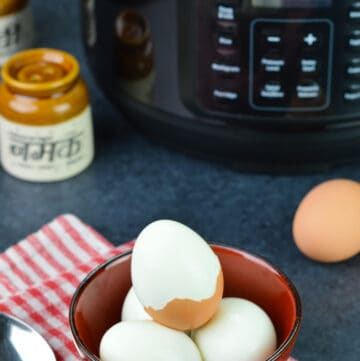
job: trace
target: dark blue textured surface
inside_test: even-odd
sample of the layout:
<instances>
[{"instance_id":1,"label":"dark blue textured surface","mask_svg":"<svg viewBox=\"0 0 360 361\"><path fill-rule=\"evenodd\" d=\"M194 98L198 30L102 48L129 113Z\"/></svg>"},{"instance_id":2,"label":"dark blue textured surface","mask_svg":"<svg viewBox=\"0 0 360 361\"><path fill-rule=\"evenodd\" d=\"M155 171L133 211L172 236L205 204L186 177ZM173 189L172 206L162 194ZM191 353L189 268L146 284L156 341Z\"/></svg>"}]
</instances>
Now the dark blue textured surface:
<instances>
[{"instance_id":1,"label":"dark blue textured surface","mask_svg":"<svg viewBox=\"0 0 360 361\"><path fill-rule=\"evenodd\" d=\"M84 76L90 85L95 119L97 152L95 162L87 171L75 178L62 183L45 185L31 184L16 180L0 170L0 251L4 249L61 213L72 212L92 225L115 244L120 244L134 237L147 223L159 218L172 218L185 223L210 240L232 244L261 255L274 262L294 281L302 297L304 316L303 325L294 354L302 361L359 361L360 355L360 256L342 264L332 265L323 265L312 262L303 257L294 246L291 231L292 218L298 203L306 192L313 186L328 178L343 177L360 180L360 163L333 169L330 173L301 176L264 176L243 174L212 163L191 158L150 142L133 132L98 91L89 74L81 44L78 8L78 0L47 1L43 0L33 0L34 12L38 37L38 46L57 47L71 52L80 60Z\"/></svg>"}]
</instances>

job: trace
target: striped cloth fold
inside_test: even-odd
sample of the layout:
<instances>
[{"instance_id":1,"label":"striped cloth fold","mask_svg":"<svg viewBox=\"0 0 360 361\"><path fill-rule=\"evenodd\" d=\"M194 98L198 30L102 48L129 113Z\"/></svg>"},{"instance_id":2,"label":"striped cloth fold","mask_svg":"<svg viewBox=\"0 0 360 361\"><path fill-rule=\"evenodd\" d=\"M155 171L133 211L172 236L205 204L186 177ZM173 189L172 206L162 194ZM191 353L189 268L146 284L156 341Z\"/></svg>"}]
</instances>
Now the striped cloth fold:
<instances>
[{"instance_id":1,"label":"striped cloth fold","mask_svg":"<svg viewBox=\"0 0 360 361\"><path fill-rule=\"evenodd\" d=\"M73 293L80 282L92 269L109 258L132 248L133 242L127 243L119 247L114 246L92 228L79 220L76 216L68 214L58 217L35 233L30 235L0 255L0 311L14 315L29 324L45 338L52 348L58 361L79 361L80 357L72 340L68 319L69 307Z\"/></svg>"},{"instance_id":2,"label":"striped cloth fold","mask_svg":"<svg viewBox=\"0 0 360 361\"><path fill-rule=\"evenodd\" d=\"M43 227L37 232L30 235L0 255L0 311L11 314L28 323L46 339L54 351L58 361L78 361L80 357L73 343L68 321L68 314L70 302L73 294L80 281L96 266L112 256L128 250L133 246L131 242L117 248L93 229L82 222L74 215L62 215Z\"/></svg>"}]
</instances>

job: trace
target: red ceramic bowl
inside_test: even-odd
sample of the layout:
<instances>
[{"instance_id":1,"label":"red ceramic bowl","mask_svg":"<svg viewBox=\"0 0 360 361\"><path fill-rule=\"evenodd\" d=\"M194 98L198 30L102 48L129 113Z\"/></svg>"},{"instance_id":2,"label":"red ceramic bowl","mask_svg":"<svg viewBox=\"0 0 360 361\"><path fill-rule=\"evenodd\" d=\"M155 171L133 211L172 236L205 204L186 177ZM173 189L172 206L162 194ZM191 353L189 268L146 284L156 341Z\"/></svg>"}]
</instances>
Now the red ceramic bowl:
<instances>
[{"instance_id":1,"label":"red ceramic bowl","mask_svg":"<svg viewBox=\"0 0 360 361\"><path fill-rule=\"evenodd\" d=\"M222 265L225 284L224 297L241 297L253 301L265 310L273 321L277 332L279 344L277 350L265 361L285 361L289 358L299 331L301 320L301 304L299 296L293 284L282 272L265 260L235 248L217 245L212 245L212 248L218 256ZM75 343L81 355L85 360L94 361L99 361L99 344L104 333L114 324L119 322L123 302L128 291L131 286L130 269L131 251L110 259L92 271L78 287L73 297L70 308L70 325Z\"/></svg>"}]
</instances>

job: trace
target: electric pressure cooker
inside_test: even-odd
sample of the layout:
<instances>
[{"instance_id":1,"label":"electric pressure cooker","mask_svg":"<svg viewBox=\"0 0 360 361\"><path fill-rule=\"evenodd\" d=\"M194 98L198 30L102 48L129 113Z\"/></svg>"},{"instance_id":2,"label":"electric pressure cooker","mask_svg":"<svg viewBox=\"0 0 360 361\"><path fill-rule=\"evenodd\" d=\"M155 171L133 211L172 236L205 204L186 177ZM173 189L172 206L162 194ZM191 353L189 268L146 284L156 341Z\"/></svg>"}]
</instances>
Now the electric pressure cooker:
<instances>
[{"instance_id":1,"label":"electric pressure cooker","mask_svg":"<svg viewBox=\"0 0 360 361\"><path fill-rule=\"evenodd\" d=\"M193 153L260 169L309 169L325 167L360 158L360 1L344 0L129 0L82 0L83 37L89 64L101 88L141 132L164 143Z\"/></svg>"}]
</instances>

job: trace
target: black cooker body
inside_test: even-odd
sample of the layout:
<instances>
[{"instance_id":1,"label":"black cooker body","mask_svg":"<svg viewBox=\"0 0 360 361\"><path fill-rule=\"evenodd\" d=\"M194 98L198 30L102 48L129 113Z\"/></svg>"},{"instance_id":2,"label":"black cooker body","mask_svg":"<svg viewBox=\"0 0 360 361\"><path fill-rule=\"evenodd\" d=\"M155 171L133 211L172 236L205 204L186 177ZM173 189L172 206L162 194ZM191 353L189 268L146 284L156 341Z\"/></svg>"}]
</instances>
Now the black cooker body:
<instances>
[{"instance_id":1,"label":"black cooker body","mask_svg":"<svg viewBox=\"0 0 360 361\"><path fill-rule=\"evenodd\" d=\"M360 158L360 8L357 1L313 0L161 0L82 0L83 38L90 66L103 91L122 111L140 131L162 142L186 151L255 169L314 169Z\"/></svg>"}]
</instances>

